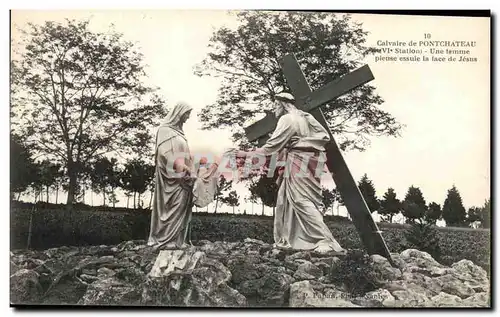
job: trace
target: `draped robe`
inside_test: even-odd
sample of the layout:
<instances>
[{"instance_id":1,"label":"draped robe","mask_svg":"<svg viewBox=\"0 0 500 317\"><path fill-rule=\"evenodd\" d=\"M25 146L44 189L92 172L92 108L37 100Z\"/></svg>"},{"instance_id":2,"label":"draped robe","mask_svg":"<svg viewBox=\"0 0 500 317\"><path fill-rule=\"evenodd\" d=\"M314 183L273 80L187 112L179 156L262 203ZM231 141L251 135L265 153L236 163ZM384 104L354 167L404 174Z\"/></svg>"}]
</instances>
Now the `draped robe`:
<instances>
[{"instance_id":1,"label":"draped robe","mask_svg":"<svg viewBox=\"0 0 500 317\"><path fill-rule=\"evenodd\" d=\"M177 159L183 159L185 164L190 166L192 162L187 141L182 130L178 129L174 126L164 125L159 128L157 136L155 159L156 163L155 181L156 181L151 218L151 225L148 245L160 248L179 248L188 243L188 231L191 218L192 210L191 206L192 196L193 179L189 177L179 177L173 174L174 162Z\"/></svg>"},{"instance_id":2,"label":"draped robe","mask_svg":"<svg viewBox=\"0 0 500 317\"><path fill-rule=\"evenodd\" d=\"M322 157L326 157L324 153L324 145L330 140L327 131L309 114L299 110L294 110L280 117L275 130L270 138L260 150L267 156L275 154L286 158L285 170L280 179L280 186L278 191L274 224L274 238L276 247L304 250L320 249L324 251L343 251L342 247L337 242L323 220L322 190L320 180L320 174L315 173L319 163L322 173Z\"/></svg>"}]
</instances>

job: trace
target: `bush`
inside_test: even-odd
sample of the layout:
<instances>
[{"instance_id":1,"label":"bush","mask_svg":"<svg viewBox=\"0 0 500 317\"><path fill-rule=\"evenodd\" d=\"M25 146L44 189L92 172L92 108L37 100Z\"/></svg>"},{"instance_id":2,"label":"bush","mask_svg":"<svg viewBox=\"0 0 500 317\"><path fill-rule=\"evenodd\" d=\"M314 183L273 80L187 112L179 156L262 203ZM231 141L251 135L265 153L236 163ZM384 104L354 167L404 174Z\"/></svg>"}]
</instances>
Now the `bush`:
<instances>
[{"instance_id":1,"label":"bush","mask_svg":"<svg viewBox=\"0 0 500 317\"><path fill-rule=\"evenodd\" d=\"M440 249L439 242L438 232L434 225L429 224L425 223L419 224L420 223L415 223L404 233L408 243L407 248L413 248L429 253L432 257L438 261L440 261L441 253Z\"/></svg>"},{"instance_id":2,"label":"bush","mask_svg":"<svg viewBox=\"0 0 500 317\"><path fill-rule=\"evenodd\" d=\"M347 254L343 259L333 266L328 277L333 284L340 285L344 285L345 291L355 296L361 296L368 292L375 290L381 286L376 281L376 276L373 270L370 257L364 252L360 250L349 250Z\"/></svg>"}]
</instances>

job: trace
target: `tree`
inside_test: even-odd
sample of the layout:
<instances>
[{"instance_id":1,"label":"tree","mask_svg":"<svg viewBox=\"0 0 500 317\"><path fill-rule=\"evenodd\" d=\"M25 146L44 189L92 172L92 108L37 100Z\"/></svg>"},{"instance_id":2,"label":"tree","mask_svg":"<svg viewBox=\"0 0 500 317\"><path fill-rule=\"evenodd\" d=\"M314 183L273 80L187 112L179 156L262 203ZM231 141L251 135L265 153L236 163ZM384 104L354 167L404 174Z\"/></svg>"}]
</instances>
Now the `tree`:
<instances>
[{"instance_id":1,"label":"tree","mask_svg":"<svg viewBox=\"0 0 500 317\"><path fill-rule=\"evenodd\" d=\"M457 188L454 186L448 190L447 198L444 201L442 214L443 218L446 222L446 226L460 226L465 224L466 218L466 211L463 205L461 196Z\"/></svg>"},{"instance_id":2,"label":"tree","mask_svg":"<svg viewBox=\"0 0 500 317\"><path fill-rule=\"evenodd\" d=\"M335 193L333 190L329 190L326 188L322 188L322 201L324 208L324 213L326 214L328 209L332 206L335 201L336 198Z\"/></svg>"},{"instance_id":3,"label":"tree","mask_svg":"<svg viewBox=\"0 0 500 317\"><path fill-rule=\"evenodd\" d=\"M434 202L433 202L429 204L427 211L425 215L425 218L427 222L432 224L436 224L437 220L441 219L442 217L442 213L441 206L438 204Z\"/></svg>"},{"instance_id":4,"label":"tree","mask_svg":"<svg viewBox=\"0 0 500 317\"><path fill-rule=\"evenodd\" d=\"M228 181L223 175L220 175L219 181L216 192L214 196L215 204L214 213L216 213L217 212L218 204L222 200L224 196L224 192L228 190L232 187L232 180Z\"/></svg>"},{"instance_id":5,"label":"tree","mask_svg":"<svg viewBox=\"0 0 500 317\"><path fill-rule=\"evenodd\" d=\"M291 93L281 69L280 59L286 54L294 53L302 67L312 89L317 89L333 79L341 77L359 67L363 58L375 52L375 49L365 46L367 32L363 30L361 24L352 21L350 15L344 15L316 12L312 13L286 12L245 11L235 14L239 22L237 29L222 27L214 32L210 40L208 56L195 69L195 73L200 76L218 77L222 79L216 103L208 105L200 112L199 117L203 129L228 128L232 131L234 140L245 146L246 144L242 127L270 110L269 102L274 101L274 96L283 92ZM364 149L369 143L368 136L378 136L383 135L398 136L401 127L391 115L378 107L383 103L383 99L376 93L373 86L366 84L323 106L324 113L331 130L335 134L342 150L351 149Z\"/></svg>"},{"instance_id":6,"label":"tree","mask_svg":"<svg viewBox=\"0 0 500 317\"><path fill-rule=\"evenodd\" d=\"M37 152L44 155L53 162L59 162L64 166L69 183L66 187L68 191L67 206L71 207L78 188L78 180L84 167L93 159L109 152L124 153L140 153L145 151L143 139L151 138L147 128L157 124L157 118L164 114L163 101L155 94L155 90L142 84L145 74L141 54L137 52L133 44L122 39L122 35L112 31L106 33L90 32L88 20L82 22L69 20L65 23L46 22L42 25L29 24L28 30L21 30L23 35L20 42L15 44L11 70L12 94L12 124L26 139L27 144Z\"/></svg>"},{"instance_id":7,"label":"tree","mask_svg":"<svg viewBox=\"0 0 500 317\"><path fill-rule=\"evenodd\" d=\"M39 180L38 178L40 188L45 188L46 196L46 202L49 203L49 196L50 188L55 187L59 188L59 183L62 176L61 165L53 163L46 159L36 165L39 175Z\"/></svg>"},{"instance_id":8,"label":"tree","mask_svg":"<svg viewBox=\"0 0 500 317\"><path fill-rule=\"evenodd\" d=\"M134 203L133 208L141 208L144 206L141 202L141 194L147 190L152 178L154 177L154 166L147 164L143 160L135 158L127 161L122 172L120 176L120 186L126 191L133 194L134 199Z\"/></svg>"},{"instance_id":9,"label":"tree","mask_svg":"<svg viewBox=\"0 0 500 317\"><path fill-rule=\"evenodd\" d=\"M410 186L405 196L402 206L403 215L407 218L407 222L414 223L416 219L422 221L425 215L427 208L425 200L421 191L418 187Z\"/></svg>"},{"instance_id":10,"label":"tree","mask_svg":"<svg viewBox=\"0 0 500 317\"><path fill-rule=\"evenodd\" d=\"M10 145L10 188L13 199L15 194L18 194L18 200L20 194L28 189L28 187L37 181L36 166L32 157L32 153L31 152L18 135L11 134Z\"/></svg>"},{"instance_id":11,"label":"tree","mask_svg":"<svg viewBox=\"0 0 500 317\"><path fill-rule=\"evenodd\" d=\"M491 199L487 199L489 200L486 200L484 205L481 209L481 227L484 228L491 228Z\"/></svg>"},{"instance_id":12,"label":"tree","mask_svg":"<svg viewBox=\"0 0 500 317\"><path fill-rule=\"evenodd\" d=\"M341 195L338 189L337 188L333 188L335 189L332 189L332 192L335 197L335 201L337 202L337 216L339 216L339 210L340 206L344 206L344 203Z\"/></svg>"},{"instance_id":13,"label":"tree","mask_svg":"<svg viewBox=\"0 0 500 317\"><path fill-rule=\"evenodd\" d=\"M275 209L277 200L278 186L276 182L278 175L277 170L274 177L268 177L267 174L263 174L257 177L254 177L250 182L248 188L250 192L251 198L255 201L258 197L261 201L262 205L262 215L264 215L264 206L273 207L273 216L275 213Z\"/></svg>"},{"instance_id":14,"label":"tree","mask_svg":"<svg viewBox=\"0 0 500 317\"><path fill-rule=\"evenodd\" d=\"M119 186L120 180L120 175L121 171L118 169L117 160L114 158L109 159L106 157L100 157L95 160L92 164L92 170L90 173L90 177L92 184L92 189L97 193L102 193L103 197L103 205L106 205L106 194L110 194L115 197L115 189ZM117 199L111 199L113 206Z\"/></svg>"},{"instance_id":15,"label":"tree","mask_svg":"<svg viewBox=\"0 0 500 317\"><path fill-rule=\"evenodd\" d=\"M358 187L363 196L364 199L369 209L372 213L378 210L380 206L379 202L376 196L376 192L373 183L369 178L368 180L367 174L364 174L358 184Z\"/></svg>"},{"instance_id":16,"label":"tree","mask_svg":"<svg viewBox=\"0 0 500 317\"><path fill-rule=\"evenodd\" d=\"M474 227L473 224L481 221L481 216L482 208L478 207L470 207L467 212L467 217L466 221L470 226Z\"/></svg>"},{"instance_id":17,"label":"tree","mask_svg":"<svg viewBox=\"0 0 500 317\"><path fill-rule=\"evenodd\" d=\"M239 196L235 190L233 190L229 192L227 196L222 197L221 202L222 203L226 204L229 206L233 207L233 215L235 212L235 207L238 206L239 206Z\"/></svg>"},{"instance_id":18,"label":"tree","mask_svg":"<svg viewBox=\"0 0 500 317\"><path fill-rule=\"evenodd\" d=\"M398 214L401 210L402 205L399 199L397 199L397 196L393 188L388 188L387 192L385 193L383 197L380 201L380 205L379 214L386 217L387 220L392 224L393 216Z\"/></svg>"}]
</instances>

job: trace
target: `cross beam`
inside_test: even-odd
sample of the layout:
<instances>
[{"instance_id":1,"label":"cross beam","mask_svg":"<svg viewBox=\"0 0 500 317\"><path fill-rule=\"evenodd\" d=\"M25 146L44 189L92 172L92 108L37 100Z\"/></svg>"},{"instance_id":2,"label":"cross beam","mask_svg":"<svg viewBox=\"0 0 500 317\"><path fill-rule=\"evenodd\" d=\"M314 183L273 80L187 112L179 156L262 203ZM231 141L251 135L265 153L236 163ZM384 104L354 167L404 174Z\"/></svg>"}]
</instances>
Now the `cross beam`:
<instances>
[{"instance_id":1,"label":"cross beam","mask_svg":"<svg viewBox=\"0 0 500 317\"><path fill-rule=\"evenodd\" d=\"M327 166L335 182L346 207L359 234L363 244L369 254L378 254L387 258L392 262L391 256L379 229L372 217L369 209L349 169L321 111L320 106L374 79L371 69L366 65L330 83L315 91L311 91L306 79L294 55L289 53L282 60L282 68L288 84L295 98L297 108L310 113L328 132L330 140L325 146L327 159ZM276 128L277 119L272 115L268 115L263 119L246 129L247 138L251 141L261 139Z\"/></svg>"}]
</instances>

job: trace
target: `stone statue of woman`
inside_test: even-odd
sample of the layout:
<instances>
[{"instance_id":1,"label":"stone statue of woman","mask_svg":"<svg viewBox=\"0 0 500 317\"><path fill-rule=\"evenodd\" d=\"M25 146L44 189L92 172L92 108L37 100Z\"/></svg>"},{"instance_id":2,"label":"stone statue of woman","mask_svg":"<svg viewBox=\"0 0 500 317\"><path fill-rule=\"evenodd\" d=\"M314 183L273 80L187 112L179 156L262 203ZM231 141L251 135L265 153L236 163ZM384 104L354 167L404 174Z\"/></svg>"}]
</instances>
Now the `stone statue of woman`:
<instances>
[{"instance_id":1,"label":"stone statue of woman","mask_svg":"<svg viewBox=\"0 0 500 317\"><path fill-rule=\"evenodd\" d=\"M155 174L155 188L151 218L151 224L148 245L160 249L181 249L189 247L189 241L188 234L192 211L192 192L194 179L191 175L192 161L187 140L184 134L183 125L191 115L192 107L184 103L179 103L169 112L166 119L159 127L156 139L155 162L156 167Z\"/></svg>"}]
</instances>

